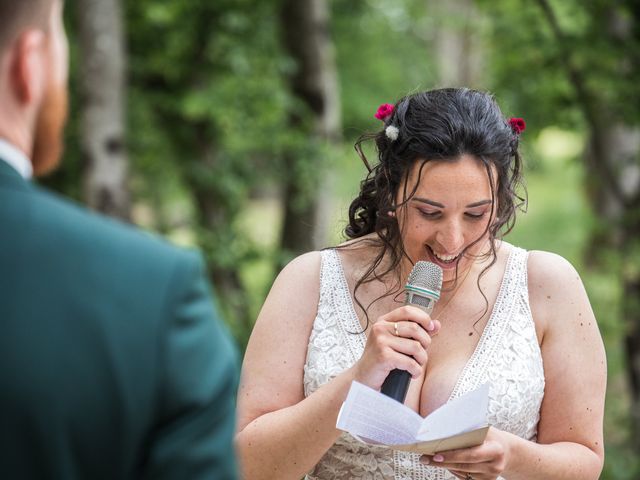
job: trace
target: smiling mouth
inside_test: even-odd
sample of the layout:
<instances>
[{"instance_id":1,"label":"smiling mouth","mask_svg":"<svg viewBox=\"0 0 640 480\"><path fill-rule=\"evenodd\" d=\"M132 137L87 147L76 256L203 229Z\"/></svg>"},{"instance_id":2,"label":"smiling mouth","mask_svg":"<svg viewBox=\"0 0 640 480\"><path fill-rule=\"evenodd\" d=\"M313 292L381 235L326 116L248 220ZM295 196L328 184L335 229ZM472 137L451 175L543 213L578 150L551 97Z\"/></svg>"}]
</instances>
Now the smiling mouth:
<instances>
[{"instance_id":1,"label":"smiling mouth","mask_svg":"<svg viewBox=\"0 0 640 480\"><path fill-rule=\"evenodd\" d=\"M453 255L441 255L435 252L431 247L427 245L428 249L435 258L444 264L452 264L456 262L460 255L461 254Z\"/></svg>"}]
</instances>

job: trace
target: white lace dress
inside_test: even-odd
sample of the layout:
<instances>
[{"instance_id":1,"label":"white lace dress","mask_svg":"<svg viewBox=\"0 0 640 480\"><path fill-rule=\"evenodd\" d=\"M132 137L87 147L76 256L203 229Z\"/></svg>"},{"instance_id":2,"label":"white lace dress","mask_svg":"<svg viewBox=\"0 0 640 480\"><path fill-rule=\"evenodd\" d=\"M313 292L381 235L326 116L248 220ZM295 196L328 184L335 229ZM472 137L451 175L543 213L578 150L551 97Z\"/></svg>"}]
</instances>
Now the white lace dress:
<instances>
[{"instance_id":1,"label":"white lace dress","mask_svg":"<svg viewBox=\"0 0 640 480\"><path fill-rule=\"evenodd\" d=\"M504 276L493 311L475 350L459 377L449 399L455 398L490 381L489 424L501 430L535 441L540 408L544 392L544 375L542 359L528 300L527 277L527 252L514 246L508 259ZM310 337L304 372L304 391L307 396L355 363L362 356L366 339L356 314L338 254L335 250L324 250L322 254L319 306ZM420 464L419 455L366 445L345 432L327 452L306 478L328 480L350 479L383 480L433 480L456 479L447 470Z\"/></svg>"}]
</instances>

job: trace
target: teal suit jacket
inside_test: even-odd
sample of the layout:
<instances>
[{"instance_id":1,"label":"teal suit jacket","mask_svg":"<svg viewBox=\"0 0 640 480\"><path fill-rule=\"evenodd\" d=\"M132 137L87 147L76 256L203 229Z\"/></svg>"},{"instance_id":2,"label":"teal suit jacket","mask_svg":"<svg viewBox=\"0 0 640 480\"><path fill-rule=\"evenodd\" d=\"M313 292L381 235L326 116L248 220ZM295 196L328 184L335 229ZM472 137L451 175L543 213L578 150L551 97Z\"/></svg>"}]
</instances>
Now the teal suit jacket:
<instances>
[{"instance_id":1,"label":"teal suit jacket","mask_svg":"<svg viewBox=\"0 0 640 480\"><path fill-rule=\"evenodd\" d=\"M205 278L203 263L197 254L175 248L148 234L90 213L24 180L6 163L0 160L0 478L13 479L237 479L232 443L237 366L237 354L227 333L218 320Z\"/></svg>"}]
</instances>

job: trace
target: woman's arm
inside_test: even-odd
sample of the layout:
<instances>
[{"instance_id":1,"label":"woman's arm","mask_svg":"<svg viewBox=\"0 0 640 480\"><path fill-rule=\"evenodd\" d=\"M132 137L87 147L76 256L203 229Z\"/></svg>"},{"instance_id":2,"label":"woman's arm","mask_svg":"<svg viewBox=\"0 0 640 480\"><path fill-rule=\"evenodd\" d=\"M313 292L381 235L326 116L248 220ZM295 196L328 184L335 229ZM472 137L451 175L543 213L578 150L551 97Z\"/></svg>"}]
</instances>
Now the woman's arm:
<instances>
[{"instance_id":1,"label":"woman's arm","mask_svg":"<svg viewBox=\"0 0 640 480\"><path fill-rule=\"evenodd\" d=\"M278 276L265 302L251 335L244 358L238 396L238 432L236 442L244 477L248 479L299 478L314 465L339 436L335 426L337 413L350 383L349 372L319 389L303 405L303 371L308 341L317 309L319 295L320 253L312 252L295 259Z\"/></svg>"},{"instance_id":2,"label":"woman's arm","mask_svg":"<svg viewBox=\"0 0 640 480\"><path fill-rule=\"evenodd\" d=\"M448 452L427 459L432 464L442 466L462 476L469 471L475 480L493 479L500 475L510 480L523 479L585 480L598 478L602 469L604 456L603 439L604 402L606 383L606 358L602 340L585 290L578 274L567 261L556 255L543 252L530 252L528 270L530 306L540 337L545 376L545 391L538 427L537 443L492 428L482 446Z\"/></svg>"},{"instance_id":3,"label":"woman's arm","mask_svg":"<svg viewBox=\"0 0 640 480\"><path fill-rule=\"evenodd\" d=\"M536 251L529 253L529 293L533 319L540 318L544 332L541 345L545 376L545 393L542 405L537 440L540 445L529 446L530 455L526 455L527 449L519 449L517 457L528 460L528 464L548 464L548 478L598 479L602 468L604 459L603 424L607 370L604 346L592 308L580 277L571 264L561 257L550 253ZM525 471L508 478L533 478Z\"/></svg>"},{"instance_id":4,"label":"woman's arm","mask_svg":"<svg viewBox=\"0 0 640 480\"><path fill-rule=\"evenodd\" d=\"M320 255L315 251L297 258L283 270L275 282L258 318L245 354L238 397L238 432L236 439L241 468L246 479L298 479L312 468L333 444L341 433L335 426L339 410L354 379L378 389L389 372L394 368L406 369L415 377L420 376L427 361L426 348L431 340L425 330L437 328L437 322L432 322L427 314L414 307L401 307L380 318L370 329L363 357L352 367L305 398L303 388L303 372L310 333L316 316L319 295ZM410 320L424 327L415 329L404 328L406 338L393 336L393 321Z\"/></svg>"}]
</instances>

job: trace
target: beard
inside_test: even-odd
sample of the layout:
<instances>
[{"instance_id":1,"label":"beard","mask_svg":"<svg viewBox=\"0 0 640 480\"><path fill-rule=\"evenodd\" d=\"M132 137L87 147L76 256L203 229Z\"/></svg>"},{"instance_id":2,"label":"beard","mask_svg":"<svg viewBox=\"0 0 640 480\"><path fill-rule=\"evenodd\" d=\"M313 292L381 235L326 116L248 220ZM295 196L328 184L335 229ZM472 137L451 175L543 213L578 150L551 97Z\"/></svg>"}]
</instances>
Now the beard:
<instances>
[{"instance_id":1,"label":"beard","mask_svg":"<svg viewBox=\"0 0 640 480\"><path fill-rule=\"evenodd\" d=\"M35 176L42 176L52 172L59 164L64 148L64 127L66 122L68 110L68 92L65 85L60 86L50 84L43 99L40 110L37 116L33 147L32 162Z\"/></svg>"}]
</instances>

